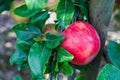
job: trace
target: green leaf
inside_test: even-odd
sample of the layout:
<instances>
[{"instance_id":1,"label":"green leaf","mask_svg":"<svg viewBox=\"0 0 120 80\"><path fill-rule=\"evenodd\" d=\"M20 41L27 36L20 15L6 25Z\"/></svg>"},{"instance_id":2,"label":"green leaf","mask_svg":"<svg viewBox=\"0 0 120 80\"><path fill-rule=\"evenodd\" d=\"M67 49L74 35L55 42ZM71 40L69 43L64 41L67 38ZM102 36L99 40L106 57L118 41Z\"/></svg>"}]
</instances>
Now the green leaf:
<instances>
[{"instance_id":1,"label":"green leaf","mask_svg":"<svg viewBox=\"0 0 120 80\"><path fill-rule=\"evenodd\" d=\"M18 40L17 39L16 45L17 49L19 49L26 53L29 53L29 51L31 47L35 41L33 40L26 41Z\"/></svg>"},{"instance_id":2,"label":"green leaf","mask_svg":"<svg viewBox=\"0 0 120 80\"><path fill-rule=\"evenodd\" d=\"M26 23L23 23L15 25L12 29L14 30L16 34L18 39L23 40L28 40L33 38L38 37L42 34L41 33L40 29L35 26L31 24Z\"/></svg>"},{"instance_id":3,"label":"green leaf","mask_svg":"<svg viewBox=\"0 0 120 80\"><path fill-rule=\"evenodd\" d=\"M15 80L23 80L21 76L17 75L12 79Z\"/></svg>"},{"instance_id":4,"label":"green leaf","mask_svg":"<svg viewBox=\"0 0 120 80\"><path fill-rule=\"evenodd\" d=\"M45 64L46 64L48 60L51 55L52 50L47 49L44 45L44 42L40 42L33 44L33 45L30 50L28 57L28 61L30 68L34 74L38 77L42 79L44 75L45 69L46 69Z\"/></svg>"},{"instance_id":5,"label":"green leaf","mask_svg":"<svg viewBox=\"0 0 120 80\"><path fill-rule=\"evenodd\" d=\"M36 80L39 79L35 76L33 72L31 72L31 80Z\"/></svg>"},{"instance_id":6,"label":"green leaf","mask_svg":"<svg viewBox=\"0 0 120 80\"><path fill-rule=\"evenodd\" d=\"M17 48L16 52L11 55L10 59L10 63L11 65L16 64L18 65L18 70L21 70L23 68L28 68L28 64L27 60L28 56L27 53L26 53L19 48Z\"/></svg>"},{"instance_id":7,"label":"green leaf","mask_svg":"<svg viewBox=\"0 0 120 80\"><path fill-rule=\"evenodd\" d=\"M6 10L9 10L12 2L14 0L0 0L0 13Z\"/></svg>"},{"instance_id":8,"label":"green leaf","mask_svg":"<svg viewBox=\"0 0 120 80\"><path fill-rule=\"evenodd\" d=\"M0 0L0 6L4 1L5 0Z\"/></svg>"},{"instance_id":9,"label":"green leaf","mask_svg":"<svg viewBox=\"0 0 120 80\"><path fill-rule=\"evenodd\" d=\"M56 79L57 75L59 72L59 64L57 60L56 59L56 53L52 52L53 53L51 57L50 56L49 61L47 65L46 64L47 69L46 67L46 73L50 73L52 76L53 80ZM54 56L53 57L53 55L54 55Z\"/></svg>"},{"instance_id":10,"label":"green leaf","mask_svg":"<svg viewBox=\"0 0 120 80\"><path fill-rule=\"evenodd\" d=\"M26 2L27 6L30 11L36 11L42 9L46 7L46 4L48 0L26 0Z\"/></svg>"},{"instance_id":11,"label":"green leaf","mask_svg":"<svg viewBox=\"0 0 120 80\"><path fill-rule=\"evenodd\" d=\"M34 16L31 18L30 22L34 24L40 28L42 31L42 28L44 25L46 21L49 17L48 11L42 11L40 12L39 12Z\"/></svg>"},{"instance_id":12,"label":"green leaf","mask_svg":"<svg viewBox=\"0 0 120 80\"><path fill-rule=\"evenodd\" d=\"M120 69L120 44L116 43L118 42L113 41L109 41L108 48L108 54L109 58L113 64L119 67Z\"/></svg>"},{"instance_id":13,"label":"green leaf","mask_svg":"<svg viewBox=\"0 0 120 80\"><path fill-rule=\"evenodd\" d=\"M65 37L63 35L59 34L53 34L47 33L46 35L46 39L45 46L50 49L56 48L59 44L60 46L60 44L63 40Z\"/></svg>"},{"instance_id":14,"label":"green leaf","mask_svg":"<svg viewBox=\"0 0 120 80\"><path fill-rule=\"evenodd\" d=\"M51 69L51 74L54 80L55 78L56 80L57 75L59 71L59 68L58 63L55 59L54 62L53 60L51 65L50 63Z\"/></svg>"},{"instance_id":15,"label":"green leaf","mask_svg":"<svg viewBox=\"0 0 120 80\"><path fill-rule=\"evenodd\" d=\"M28 56L29 51L34 42L33 40L27 41L25 41L17 40L16 47L16 52L13 54L12 55L10 58L10 63L11 65L16 64L18 65L19 70L22 68L27 68L28 66L27 58Z\"/></svg>"},{"instance_id":16,"label":"green leaf","mask_svg":"<svg viewBox=\"0 0 120 80\"><path fill-rule=\"evenodd\" d=\"M74 57L74 56L64 49L65 48L59 47L57 50L57 61L60 62L64 62L71 61Z\"/></svg>"},{"instance_id":17,"label":"green leaf","mask_svg":"<svg viewBox=\"0 0 120 80\"><path fill-rule=\"evenodd\" d=\"M31 79L29 80L40 80L42 79L37 76L31 71Z\"/></svg>"},{"instance_id":18,"label":"green leaf","mask_svg":"<svg viewBox=\"0 0 120 80\"><path fill-rule=\"evenodd\" d=\"M80 66L78 65L73 64L75 68L83 72L86 72L84 71L88 70L89 66L87 65Z\"/></svg>"},{"instance_id":19,"label":"green leaf","mask_svg":"<svg viewBox=\"0 0 120 80\"><path fill-rule=\"evenodd\" d=\"M76 0L74 1L75 5L74 3L75 6L75 10L74 15L72 21L75 21L79 19L80 20L84 20L88 22L88 5L87 1L81 0ZM79 15L78 16L78 14L79 14Z\"/></svg>"},{"instance_id":20,"label":"green leaf","mask_svg":"<svg viewBox=\"0 0 120 80\"><path fill-rule=\"evenodd\" d=\"M52 68L53 70L51 72L54 80L55 79L56 79L58 72L59 74L59 71L58 66L59 68L57 60L55 63L55 60L52 64Z\"/></svg>"},{"instance_id":21,"label":"green leaf","mask_svg":"<svg viewBox=\"0 0 120 80\"><path fill-rule=\"evenodd\" d=\"M83 18L85 21L88 21L88 12L86 8L85 7L81 7L81 10L84 15Z\"/></svg>"},{"instance_id":22,"label":"green leaf","mask_svg":"<svg viewBox=\"0 0 120 80\"><path fill-rule=\"evenodd\" d=\"M10 63L11 65L16 64L18 65L18 70L20 70L22 68L27 68L28 66L27 59L28 55L25 53L19 50L15 50L17 51L15 53L11 55L10 59Z\"/></svg>"},{"instance_id":23,"label":"green leaf","mask_svg":"<svg viewBox=\"0 0 120 80\"><path fill-rule=\"evenodd\" d=\"M27 54L23 52L20 50L15 50L17 51L13 54L12 55L10 58L10 64L13 65L14 63L17 64L21 64L25 61L27 60Z\"/></svg>"},{"instance_id":24,"label":"green leaf","mask_svg":"<svg viewBox=\"0 0 120 80\"><path fill-rule=\"evenodd\" d=\"M31 17L35 15L37 13L41 11L42 10L36 11L29 11L26 5L24 4L14 9L14 13L17 15L24 17Z\"/></svg>"},{"instance_id":25,"label":"green leaf","mask_svg":"<svg viewBox=\"0 0 120 80\"><path fill-rule=\"evenodd\" d=\"M96 80L120 80L120 70L114 66L110 64L106 64L99 73Z\"/></svg>"},{"instance_id":26,"label":"green leaf","mask_svg":"<svg viewBox=\"0 0 120 80\"><path fill-rule=\"evenodd\" d=\"M25 61L21 64L17 64L17 68L19 72L21 69L28 69L29 67L27 60Z\"/></svg>"},{"instance_id":27,"label":"green leaf","mask_svg":"<svg viewBox=\"0 0 120 80\"><path fill-rule=\"evenodd\" d=\"M84 80L84 76L83 75L80 75L76 76L74 80Z\"/></svg>"},{"instance_id":28,"label":"green leaf","mask_svg":"<svg viewBox=\"0 0 120 80\"><path fill-rule=\"evenodd\" d=\"M79 4L83 4L84 2L84 0L72 0L73 2Z\"/></svg>"},{"instance_id":29,"label":"green leaf","mask_svg":"<svg viewBox=\"0 0 120 80\"><path fill-rule=\"evenodd\" d=\"M82 5L76 5L80 8L82 15L83 13L83 18L84 20L88 21L88 12L86 8Z\"/></svg>"},{"instance_id":30,"label":"green leaf","mask_svg":"<svg viewBox=\"0 0 120 80\"><path fill-rule=\"evenodd\" d=\"M61 71L65 74L69 76L72 76L74 71L73 70L73 69L69 64L68 62L64 62L60 67Z\"/></svg>"},{"instance_id":31,"label":"green leaf","mask_svg":"<svg viewBox=\"0 0 120 80\"><path fill-rule=\"evenodd\" d=\"M73 17L74 11L75 11L74 6L74 5L71 0L60 0L60 1L57 8L57 17L59 25L60 26L61 26L63 30L66 26L67 28L67 25L69 25Z\"/></svg>"}]
</instances>

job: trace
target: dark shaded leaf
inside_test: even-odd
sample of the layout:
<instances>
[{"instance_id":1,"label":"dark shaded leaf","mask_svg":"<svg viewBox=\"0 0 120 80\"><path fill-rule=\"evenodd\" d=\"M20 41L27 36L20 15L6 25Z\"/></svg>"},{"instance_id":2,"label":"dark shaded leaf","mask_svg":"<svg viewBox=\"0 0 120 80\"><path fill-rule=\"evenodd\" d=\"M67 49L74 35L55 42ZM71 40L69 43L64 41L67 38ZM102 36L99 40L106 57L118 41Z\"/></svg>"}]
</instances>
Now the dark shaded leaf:
<instances>
[{"instance_id":1,"label":"dark shaded leaf","mask_svg":"<svg viewBox=\"0 0 120 80\"><path fill-rule=\"evenodd\" d=\"M30 68L35 75L36 76L42 79L44 75L44 73L46 69L45 63L46 64L48 60L51 55L52 50L47 49L44 45L44 42L40 42L33 44L33 45L30 50L28 58L28 60Z\"/></svg>"},{"instance_id":2,"label":"dark shaded leaf","mask_svg":"<svg viewBox=\"0 0 120 80\"><path fill-rule=\"evenodd\" d=\"M60 68L63 73L69 76L72 76L74 71L73 70L71 66L70 67L69 63L66 62L62 64Z\"/></svg>"},{"instance_id":3,"label":"dark shaded leaf","mask_svg":"<svg viewBox=\"0 0 120 80\"><path fill-rule=\"evenodd\" d=\"M87 65L81 66L73 64L75 68L83 72L84 72L90 67Z\"/></svg>"},{"instance_id":4,"label":"dark shaded leaf","mask_svg":"<svg viewBox=\"0 0 120 80\"><path fill-rule=\"evenodd\" d=\"M55 59L54 61L52 61L51 69L51 73L54 79L56 79L57 75L59 71L59 68L58 63Z\"/></svg>"},{"instance_id":5,"label":"dark shaded leaf","mask_svg":"<svg viewBox=\"0 0 120 80\"><path fill-rule=\"evenodd\" d=\"M118 42L113 41L109 41L108 48L108 55L112 63L120 68L120 44L116 43Z\"/></svg>"},{"instance_id":6,"label":"dark shaded leaf","mask_svg":"<svg viewBox=\"0 0 120 80\"><path fill-rule=\"evenodd\" d=\"M16 45L17 49L19 49L26 53L29 53L29 51L31 47L35 41L33 40L26 41L18 40L17 41Z\"/></svg>"},{"instance_id":7,"label":"dark shaded leaf","mask_svg":"<svg viewBox=\"0 0 120 80\"><path fill-rule=\"evenodd\" d=\"M17 75L12 79L15 80L23 80L21 76Z\"/></svg>"},{"instance_id":8,"label":"dark shaded leaf","mask_svg":"<svg viewBox=\"0 0 120 80\"><path fill-rule=\"evenodd\" d=\"M22 65L27 59L27 54L23 52L20 50L15 50L17 51L13 54L12 55L10 58L10 63L11 65L16 64L18 64L20 66L21 65L22 67Z\"/></svg>"},{"instance_id":9,"label":"dark shaded leaf","mask_svg":"<svg viewBox=\"0 0 120 80\"><path fill-rule=\"evenodd\" d=\"M60 46L60 44L63 40L65 37L63 35L59 34L53 34L47 33L46 35L46 39L45 46L50 49L56 48L59 44Z\"/></svg>"},{"instance_id":10,"label":"dark shaded leaf","mask_svg":"<svg viewBox=\"0 0 120 80\"><path fill-rule=\"evenodd\" d=\"M53 79L56 79L57 75L59 72L59 68L58 61L56 59L56 53L54 52L52 52L52 56L51 56L47 65L46 64L47 69L46 67L46 73L50 73L51 74ZM54 53L54 57L53 55Z\"/></svg>"},{"instance_id":11,"label":"dark shaded leaf","mask_svg":"<svg viewBox=\"0 0 120 80\"><path fill-rule=\"evenodd\" d=\"M36 25L37 26L42 30L42 28L44 25L46 21L49 17L48 11L40 11L42 12L38 12L35 16L32 17L30 21L31 23Z\"/></svg>"},{"instance_id":12,"label":"dark shaded leaf","mask_svg":"<svg viewBox=\"0 0 120 80\"><path fill-rule=\"evenodd\" d=\"M15 25L12 29L14 30L16 34L18 39L23 40L28 40L33 38L38 37L41 35L41 32L39 28L31 24L26 23L23 23Z\"/></svg>"},{"instance_id":13,"label":"dark shaded leaf","mask_svg":"<svg viewBox=\"0 0 120 80\"><path fill-rule=\"evenodd\" d=\"M10 64L12 64L10 65L17 64L20 71L21 68L27 68L28 66L27 58L28 56L29 51L31 47L34 42L33 40L27 41L25 41L17 40L16 47L16 51L10 58Z\"/></svg>"},{"instance_id":14,"label":"dark shaded leaf","mask_svg":"<svg viewBox=\"0 0 120 80\"><path fill-rule=\"evenodd\" d=\"M6 10L9 10L11 6L11 4L13 0L0 0L0 13Z\"/></svg>"},{"instance_id":15,"label":"dark shaded leaf","mask_svg":"<svg viewBox=\"0 0 120 80\"><path fill-rule=\"evenodd\" d=\"M41 12L41 10L37 11L29 11L26 5L24 4L14 9L14 13L17 15L24 17L31 17L35 15L36 13Z\"/></svg>"},{"instance_id":16,"label":"dark shaded leaf","mask_svg":"<svg viewBox=\"0 0 120 80\"><path fill-rule=\"evenodd\" d=\"M76 5L79 6L80 9L82 14L83 14L83 19L86 21L88 21L88 12L86 8L82 5Z\"/></svg>"}]
</instances>

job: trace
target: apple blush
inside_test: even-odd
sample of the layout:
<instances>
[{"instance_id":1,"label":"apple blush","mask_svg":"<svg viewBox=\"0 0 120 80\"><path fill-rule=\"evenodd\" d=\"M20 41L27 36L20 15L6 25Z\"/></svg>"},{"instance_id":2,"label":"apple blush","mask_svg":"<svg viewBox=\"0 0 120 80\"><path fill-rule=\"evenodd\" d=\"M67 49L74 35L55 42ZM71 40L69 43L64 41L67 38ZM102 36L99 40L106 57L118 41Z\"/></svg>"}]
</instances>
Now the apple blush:
<instances>
[{"instance_id":1,"label":"apple blush","mask_svg":"<svg viewBox=\"0 0 120 80\"><path fill-rule=\"evenodd\" d=\"M74 56L73 60L71 62L77 65L85 65L90 63L97 55L100 49L100 40L99 36L97 32L92 25L86 22L82 21L76 21L78 22L74 22L67 27L62 33L63 36L64 34L65 38L61 44L61 46Z\"/></svg>"}]
</instances>

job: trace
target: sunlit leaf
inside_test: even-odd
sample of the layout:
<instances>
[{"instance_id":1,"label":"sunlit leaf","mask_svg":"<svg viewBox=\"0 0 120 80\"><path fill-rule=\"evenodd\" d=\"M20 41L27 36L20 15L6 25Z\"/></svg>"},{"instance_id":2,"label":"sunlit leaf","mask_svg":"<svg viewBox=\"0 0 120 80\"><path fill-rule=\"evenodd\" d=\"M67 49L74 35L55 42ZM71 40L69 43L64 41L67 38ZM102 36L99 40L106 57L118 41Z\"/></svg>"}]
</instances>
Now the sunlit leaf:
<instances>
[{"instance_id":1,"label":"sunlit leaf","mask_svg":"<svg viewBox=\"0 0 120 80\"><path fill-rule=\"evenodd\" d=\"M76 76L74 80L84 80L84 76L83 75L80 75Z\"/></svg>"},{"instance_id":2,"label":"sunlit leaf","mask_svg":"<svg viewBox=\"0 0 120 80\"><path fill-rule=\"evenodd\" d=\"M73 55L71 54L63 48L61 47L60 46L57 50L57 59L59 62L63 62L70 61L73 59Z\"/></svg>"},{"instance_id":3,"label":"sunlit leaf","mask_svg":"<svg viewBox=\"0 0 120 80\"><path fill-rule=\"evenodd\" d=\"M69 76L72 76L74 71L73 70L71 66L66 62L62 64L61 67L61 71L65 74Z\"/></svg>"},{"instance_id":4,"label":"sunlit leaf","mask_svg":"<svg viewBox=\"0 0 120 80\"><path fill-rule=\"evenodd\" d=\"M26 3L29 10L32 11L41 10L39 9L45 8L46 4L48 0L26 0Z\"/></svg>"},{"instance_id":5,"label":"sunlit leaf","mask_svg":"<svg viewBox=\"0 0 120 80\"><path fill-rule=\"evenodd\" d=\"M57 17L59 25L60 27L61 25L62 29L66 28L67 26L68 25L69 25L73 17L74 11L75 11L73 2L70 0L60 0L60 1L57 8Z\"/></svg>"}]
</instances>

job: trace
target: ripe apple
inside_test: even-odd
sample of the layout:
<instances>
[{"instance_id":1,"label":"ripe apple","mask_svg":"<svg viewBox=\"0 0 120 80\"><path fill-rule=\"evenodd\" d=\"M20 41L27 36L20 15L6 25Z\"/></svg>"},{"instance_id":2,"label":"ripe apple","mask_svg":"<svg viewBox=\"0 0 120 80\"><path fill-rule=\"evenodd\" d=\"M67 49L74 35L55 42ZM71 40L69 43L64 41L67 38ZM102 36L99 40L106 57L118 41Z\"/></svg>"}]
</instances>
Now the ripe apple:
<instances>
[{"instance_id":1,"label":"ripe apple","mask_svg":"<svg viewBox=\"0 0 120 80\"><path fill-rule=\"evenodd\" d=\"M46 5L46 9L52 11L56 11L59 1L60 0L48 0L48 1Z\"/></svg>"},{"instance_id":2,"label":"ripe apple","mask_svg":"<svg viewBox=\"0 0 120 80\"><path fill-rule=\"evenodd\" d=\"M24 3L26 2L23 0L14 0L11 5L10 12L11 17L18 23L27 22L28 20L28 18L22 17L15 14L13 13L15 12L13 12L16 7L18 7Z\"/></svg>"},{"instance_id":3,"label":"ripe apple","mask_svg":"<svg viewBox=\"0 0 120 80\"><path fill-rule=\"evenodd\" d=\"M97 55L99 51L100 47L100 39L98 34L94 28L93 26L86 22L82 21L76 21L78 22L74 22L65 29L62 33L65 37L65 38L61 44L61 46L69 52L74 56L73 60L71 62L77 65L85 65L90 63Z\"/></svg>"}]
</instances>

